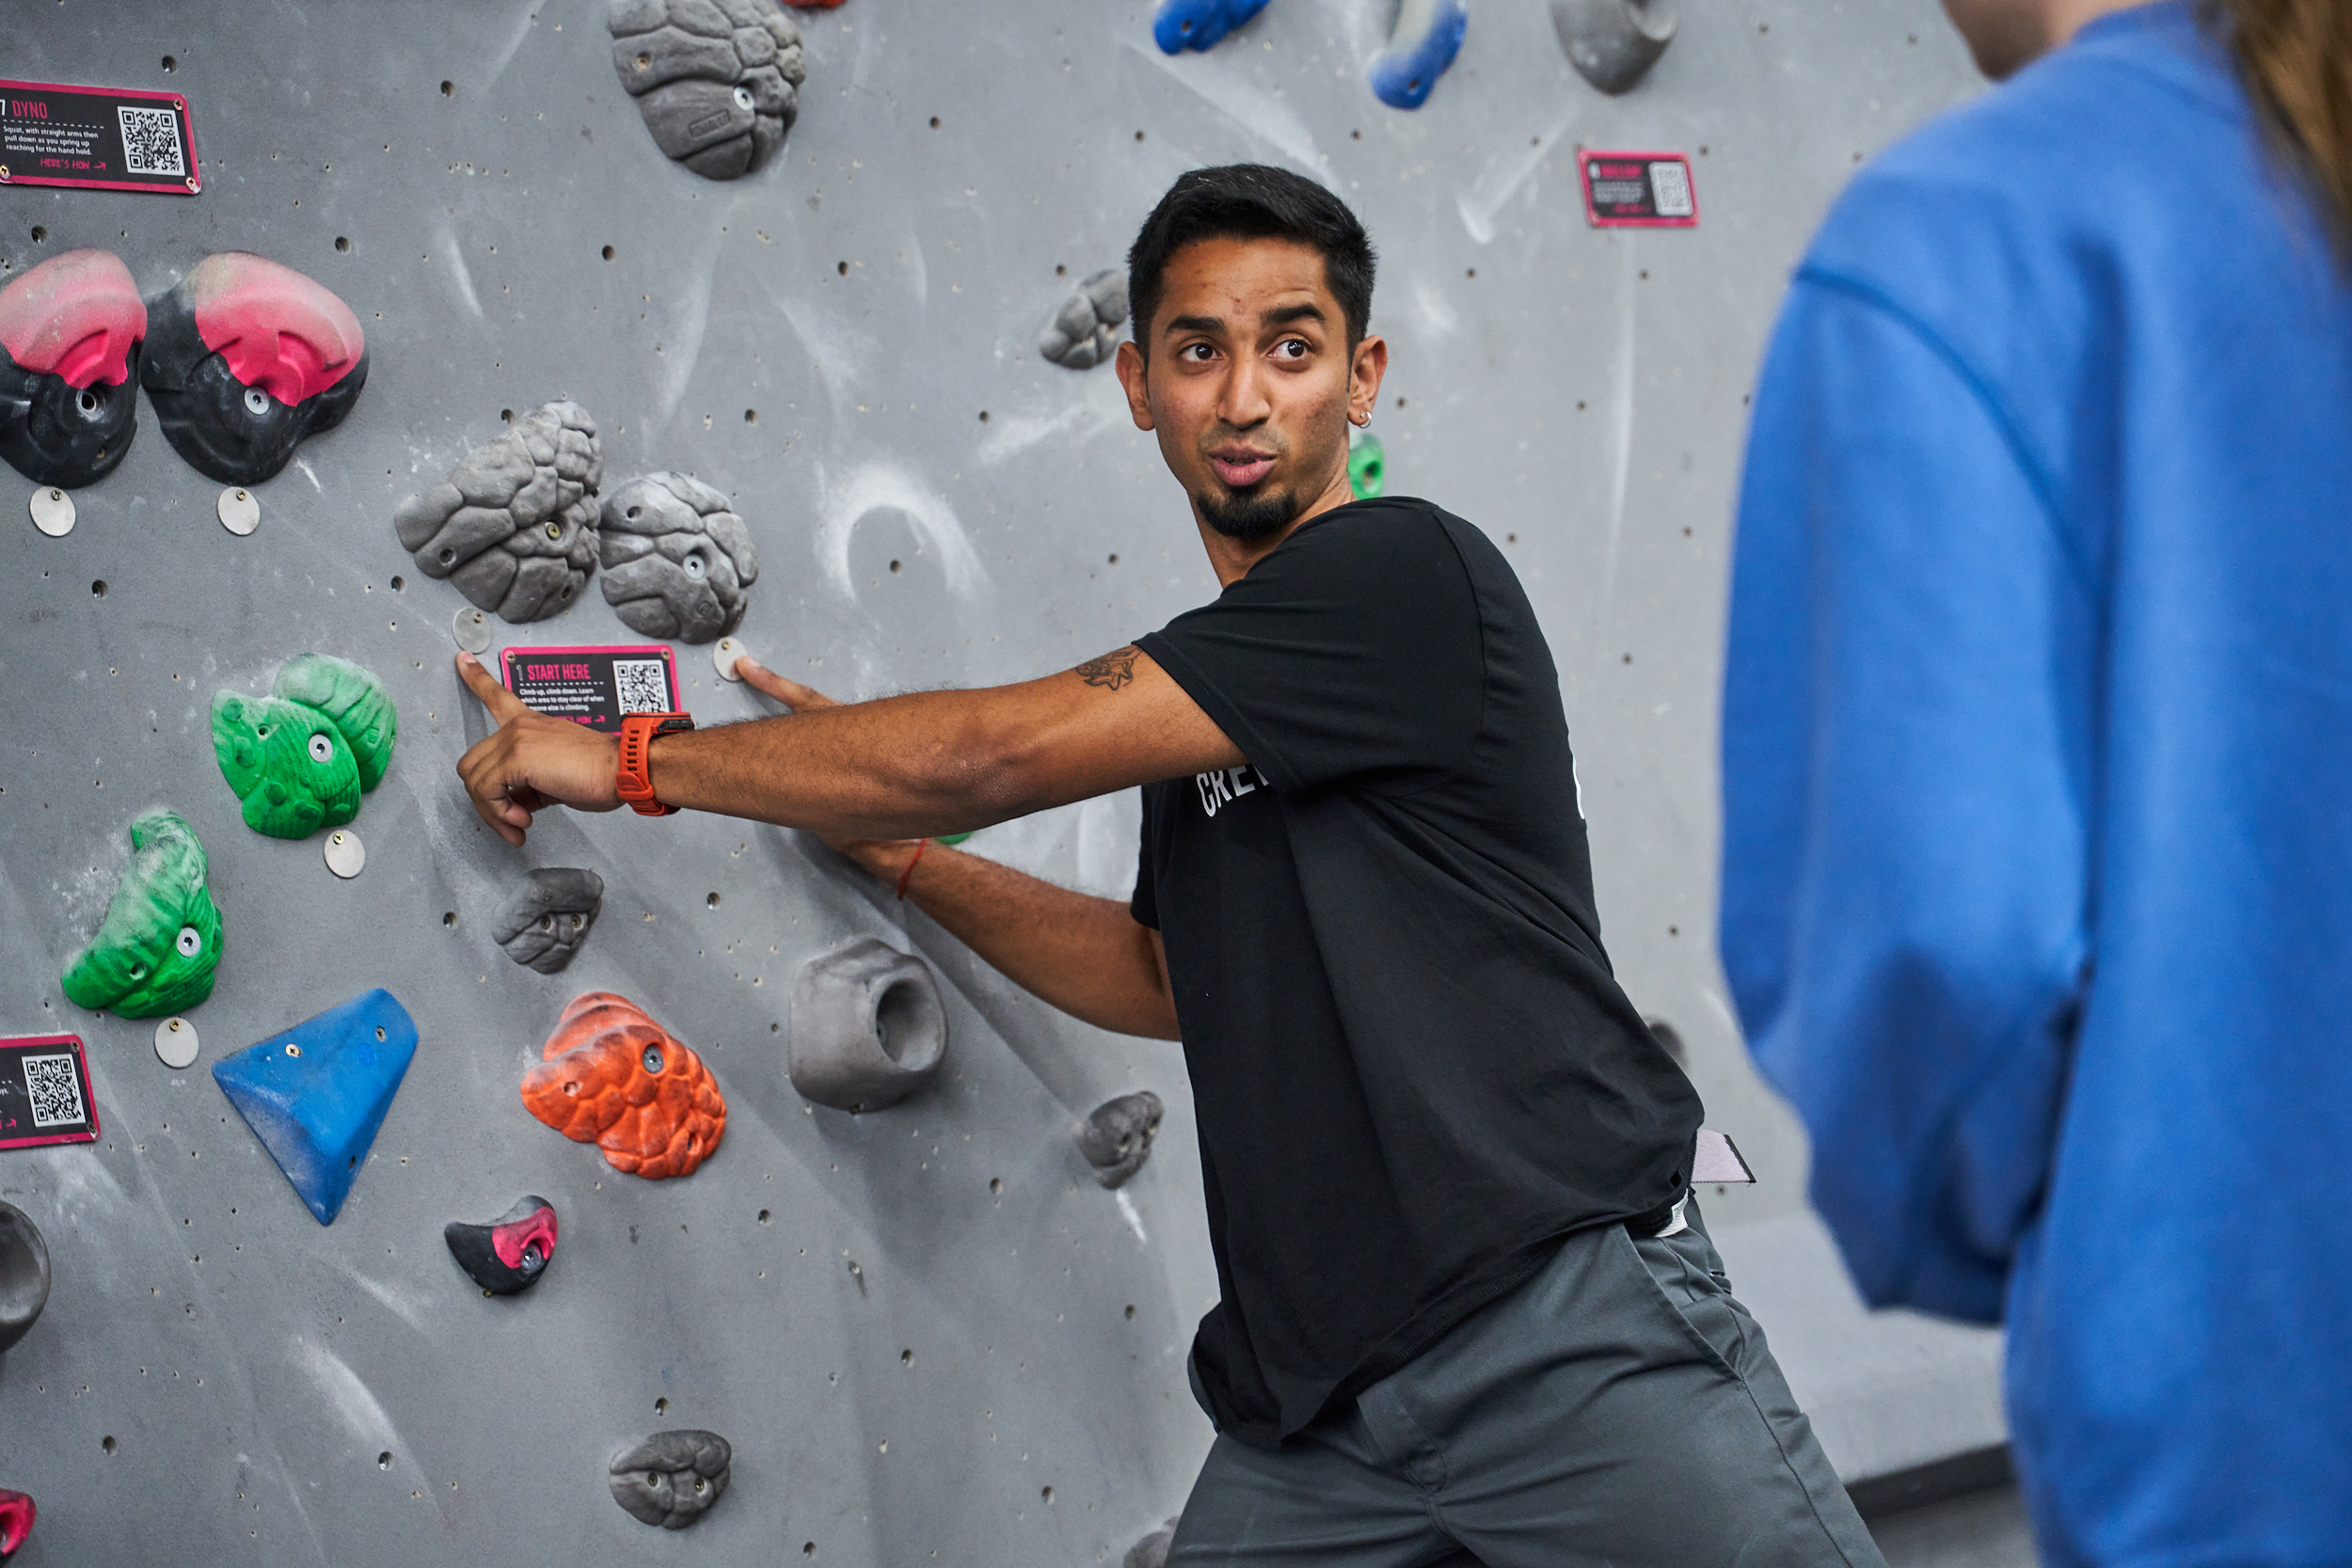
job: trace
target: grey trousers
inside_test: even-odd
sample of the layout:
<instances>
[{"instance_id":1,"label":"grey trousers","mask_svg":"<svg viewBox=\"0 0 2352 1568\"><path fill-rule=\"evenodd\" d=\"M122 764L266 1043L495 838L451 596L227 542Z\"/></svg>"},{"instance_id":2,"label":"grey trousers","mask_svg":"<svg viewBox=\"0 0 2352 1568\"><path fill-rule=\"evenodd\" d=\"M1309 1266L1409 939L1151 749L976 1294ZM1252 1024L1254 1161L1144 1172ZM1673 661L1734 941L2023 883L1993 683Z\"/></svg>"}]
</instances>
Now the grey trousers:
<instances>
[{"instance_id":1,"label":"grey trousers","mask_svg":"<svg viewBox=\"0 0 2352 1568\"><path fill-rule=\"evenodd\" d=\"M1414 1361L1272 1452L1217 1437L1174 1534L1168 1568L1248 1563L1338 1568L1885 1568L1753 1321L1732 1294L1720 1259L1702 1228L1639 1242L1613 1225L1570 1236L1539 1274L1457 1327Z\"/></svg>"}]
</instances>

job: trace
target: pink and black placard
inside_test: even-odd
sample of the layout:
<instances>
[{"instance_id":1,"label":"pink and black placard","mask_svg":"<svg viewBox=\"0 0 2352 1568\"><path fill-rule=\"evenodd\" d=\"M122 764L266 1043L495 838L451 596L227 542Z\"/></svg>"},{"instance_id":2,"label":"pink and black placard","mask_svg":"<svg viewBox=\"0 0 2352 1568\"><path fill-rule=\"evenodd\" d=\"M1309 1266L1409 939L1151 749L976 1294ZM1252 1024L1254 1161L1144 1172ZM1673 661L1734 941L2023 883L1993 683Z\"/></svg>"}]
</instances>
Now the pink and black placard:
<instances>
[{"instance_id":1,"label":"pink and black placard","mask_svg":"<svg viewBox=\"0 0 2352 1568\"><path fill-rule=\"evenodd\" d=\"M556 647L509 647L501 654L501 673L505 687L536 712L575 721L601 733L618 734L621 719L630 714L682 712L678 700L674 651L668 644Z\"/></svg>"},{"instance_id":2,"label":"pink and black placard","mask_svg":"<svg viewBox=\"0 0 2352 1568\"><path fill-rule=\"evenodd\" d=\"M194 196L202 188L187 101L176 93L0 80L0 183L64 186Z\"/></svg>"},{"instance_id":3,"label":"pink and black placard","mask_svg":"<svg viewBox=\"0 0 2352 1568\"><path fill-rule=\"evenodd\" d=\"M93 1142L99 1134L99 1122L80 1037L71 1034L0 1039L0 1149L56 1144Z\"/></svg>"},{"instance_id":4,"label":"pink and black placard","mask_svg":"<svg viewBox=\"0 0 2352 1568\"><path fill-rule=\"evenodd\" d=\"M1696 227L1698 215L1689 160L1682 153L1647 151L1597 151L1579 150L1579 167L1589 221L1595 227Z\"/></svg>"}]
</instances>

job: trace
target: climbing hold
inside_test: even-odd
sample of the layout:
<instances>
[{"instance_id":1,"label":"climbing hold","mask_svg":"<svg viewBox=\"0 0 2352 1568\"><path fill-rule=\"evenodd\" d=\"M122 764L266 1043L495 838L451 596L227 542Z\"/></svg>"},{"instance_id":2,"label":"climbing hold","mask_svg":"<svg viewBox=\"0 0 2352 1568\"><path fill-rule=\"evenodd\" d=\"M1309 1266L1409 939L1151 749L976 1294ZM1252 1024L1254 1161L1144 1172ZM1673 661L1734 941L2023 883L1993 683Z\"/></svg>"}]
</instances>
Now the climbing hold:
<instances>
[{"instance_id":1,"label":"climbing hold","mask_svg":"<svg viewBox=\"0 0 2352 1568\"><path fill-rule=\"evenodd\" d=\"M36 1514L34 1500L23 1492L0 1489L0 1562L4 1562L22 1545L33 1528Z\"/></svg>"},{"instance_id":2,"label":"climbing hold","mask_svg":"<svg viewBox=\"0 0 2352 1568\"><path fill-rule=\"evenodd\" d=\"M1184 50L1206 51L1262 10L1268 0L1162 0L1153 21L1153 39L1165 54L1175 55Z\"/></svg>"},{"instance_id":3,"label":"climbing hold","mask_svg":"<svg viewBox=\"0 0 2352 1568\"><path fill-rule=\"evenodd\" d=\"M787 1068L793 1085L807 1099L830 1107L854 1112L882 1109L919 1090L937 1072L947 1043L947 1021L932 974L923 960L871 937L859 939L806 961L795 976Z\"/></svg>"},{"instance_id":4,"label":"climbing hold","mask_svg":"<svg viewBox=\"0 0 2352 1568\"><path fill-rule=\"evenodd\" d=\"M61 978L67 999L88 1010L110 1009L124 1019L155 1018L191 1008L210 996L222 947L219 911L208 891L208 856L189 824L172 812L158 809L136 817L131 825L132 860L93 940L71 959Z\"/></svg>"},{"instance_id":5,"label":"climbing hold","mask_svg":"<svg viewBox=\"0 0 2352 1568\"><path fill-rule=\"evenodd\" d=\"M1146 1162L1164 1114L1164 1103L1154 1092L1144 1090L1117 1097L1097 1107L1079 1127L1075 1138L1100 1186L1116 1190L1133 1177Z\"/></svg>"},{"instance_id":6,"label":"climbing hold","mask_svg":"<svg viewBox=\"0 0 2352 1568\"><path fill-rule=\"evenodd\" d=\"M723 679L731 683L739 683L742 677L737 667L737 660L747 651L739 641L732 636L721 637L712 646L712 661L717 673Z\"/></svg>"},{"instance_id":7,"label":"climbing hold","mask_svg":"<svg viewBox=\"0 0 2352 1568\"><path fill-rule=\"evenodd\" d=\"M214 1078L321 1224L333 1224L416 1052L418 1034L410 1015L389 991L377 988L215 1063Z\"/></svg>"},{"instance_id":8,"label":"climbing hold","mask_svg":"<svg viewBox=\"0 0 2352 1568\"><path fill-rule=\"evenodd\" d=\"M1382 102L1399 109L1416 109L1425 102L1439 76L1449 69L1460 48L1468 22L1467 0L1402 0L1388 47L1374 58L1367 75L1374 91Z\"/></svg>"},{"instance_id":9,"label":"climbing hold","mask_svg":"<svg viewBox=\"0 0 2352 1568\"><path fill-rule=\"evenodd\" d=\"M488 1294L504 1295L524 1291L541 1279L555 1249L558 1232L557 1213L546 1198L532 1195L524 1196L498 1219L481 1224L452 1222L445 1227L444 1241L460 1267Z\"/></svg>"},{"instance_id":10,"label":"climbing hold","mask_svg":"<svg viewBox=\"0 0 2352 1568\"><path fill-rule=\"evenodd\" d=\"M179 1016L171 1016L159 1022L154 1035L154 1046L158 1058L167 1067L175 1070L184 1069L197 1060L200 1049L198 1032L192 1022Z\"/></svg>"},{"instance_id":11,"label":"climbing hold","mask_svg":"<svg viewBox=\"0 0 2352 1568\"><path fill-rule=\"evenodd\" d=\"M1172 1516L1161 1527L1139 1539L1124 1556L1121 1568L1165 1568L1178 1519Z\"/></svg>"},{"instance_id":12,"label":"climbing hold","mask_svg":"<svg viewBox=\"0 0 2352 1568\"><path fill-rule=\"evenodd\" d=\"M1385 487L1385 450L1379 438L1367 430L1350 429L1348 469L1351 489L1356 499L1375 499L1382 495Z\"/></svg>"},{"instance_id":13,"label":"climbing hold","mask_svg":"<svg viewBox=\"0 0 2352 1568\"><path fill-rule=\"evenodd\" d=\"M300 839L323 826L339 827L357 816L360 795L379 784L389 763L397 735L397 712L380 679L359 665L332 656L304 653L280 667L270 696L256 697L225 690L215 695L212 715L216 759L229 784L243 802L246 825L269 836Z\"/></svg>"},{"instance_id":14,"label":"climbing hold","mask_svg":"<svg viewBox=\"0 0 2352 1568\"><path fill-rule=\"evenodd\" d=\"M634 1517L646 1524L677 1530L692 1525L724 1493L729 1478L731 1447L724 1438L706 1431L686 1429L659 1432L611 1461L609 1485L614 1499Z\"/></svg>"},{"instance_id":15,"label":"climbing hold","mask_svg":"<svg viewBox=\"0 0 2352 1568\"><path fill-rule=\"evenodd\" d=\"M120 462L134 437L141 341L148 335L148 312L127 266L109 251L79 248L42 261L0 289L0 456L40 486L77 487L100 480Z\"/></svg>"},{"instance_id":16,"label":"climbing hold","mask_svg":"<svg viewBox=\"0 0 2352 1568\"><path fill-rule=\"evenodd\" d=\"M227 783L244 802L244 818L249 827L272 837L304 838L323 825L338 826L356 816L360 796L355 761L331 721L324 715L276 696L251 697L223 690L215 697L212 718L216 757Z\"/></svg>"},{"instance_id":17,"label":"climbing hold","mask_svg":"<svg viewBox=\"0 0 2352 1568\"><path fill-rule=\"evenodd\" d=\"M798 116L797 87L805 80L801 42L796 27L774 0L612 0L608 18L616 71L663 153L707 179L731 180L760 168L779 147Z\"/></svg>"},{"instance_id":18,"label":"climbing hold","mask_svg":"<svg viewBox=\"0 0 2352 1568\"><path fill-rule=\"evenodd\" d=\"M571 1000L543 1050L543 1062L527 1070L521 1085L522 1102L534 1117L575 1141L596 1143L613 1168L653 1180L690 1175L717 1148L723 1135L727 1108L711 1074L695 1053L627 1000L612 992L591 991Z\"/></svg>"},{"instance_id":19,"label":"climbing hold","mask_svg":"<svg viewBox=\"0 0 2352 1568\"><path fill-rule=\"evenodd\" d=\"M724 494L681 472L657 472L626 482L603 499L599 550L603 595L630 628L648 637L704 644L739 627L748 606L747 590L758 576L756 555L744 521L731 510Z\"/></svg>"},{"instance_id":20,"label":"climbing hold","mask_svg":"<svg viewBox=\"0 0 2352 1568\"><path fill-rule=\"evenodd\" d=\"M24 1212L0 1199L0 1353L5 1353L28 1332L40 1316L49 1294L51 1278L48 1251L40 1230Z\"/></svg>"},{"instance_id":21,"label":"climbing hold","mask_svg":"<svg viewBox=\"0 0 2352 1568\"><path fill-rule=\"evenodd\" d=\"M1550 14L1559 41L1573 67L1600 91L1613 96L1630 90L1664 53L1676 35L1678 23L1678 0L1551 0Z\"/></svg>"},{"instance_id":22,"label":"climbing hold","mask_svg":"<svg viewBox=\"0 0 2352 1568\"><path fill-rule=\"evenodd\" d=\"M1116 267L1096 272L1080 280L1040 338L1040 353L1048 359L1072 370L1086 370L1109 359L1116 350L1116 327L1128 319L1129 308L1126 273Z\"/></svg>"},{"instance_id":23,"label":"climbing hold","mask_svg":"<svg viewBox=\"0 0 2352 1568\"><path fill-rule=\"evenodd\" d=\"M361 792L373 791L388 770L397 735L397 711L383 682L364 667L334 656L307 652L286 661L273 684L273 694L326 715L351 751Z\"/></svg>"},{"instance_id":24,"label":"climbing hold","mask_svg":"<svg viewBox=\"0 0 2352 1568\"><path fill-rule=\"evenodd\" d=\"M369 370L360 323L346 303L322 285L291 268L246 252L207 256L175 287L148 304L151 329L139 372L165 436L185 461L215 481L236 485L255 485L280 472L302 439L340 424L358 398Z\"/></svg>"},{"instance_id":25,"label":"climbing hold","mask_svg":"<svg viewBox=\"0 0 2352 1568\"><path fill-rule=\"evenodd\" d=\"M472 604L518 625L557 615L574 601L596 565L596 497L603 472L596 423L583 407L569 402L553 402L516 420L514 427L466 453L448 480L402 503L393 519L399 541L428 577L450 579Z\"/></svg>"},{"instance_id":26,"label":"climbing hold","mask_svg":"<svg viewBox=\"0 0 2352 1568\"><path fill-rule=\"evenodd\" d=\"M512 960L545 974L558 974L573 959L599 912L604 882L595 872L580 868L544 868L532 870L501 905L493 922L493 938Z\"/></svg>"}]
</instances>

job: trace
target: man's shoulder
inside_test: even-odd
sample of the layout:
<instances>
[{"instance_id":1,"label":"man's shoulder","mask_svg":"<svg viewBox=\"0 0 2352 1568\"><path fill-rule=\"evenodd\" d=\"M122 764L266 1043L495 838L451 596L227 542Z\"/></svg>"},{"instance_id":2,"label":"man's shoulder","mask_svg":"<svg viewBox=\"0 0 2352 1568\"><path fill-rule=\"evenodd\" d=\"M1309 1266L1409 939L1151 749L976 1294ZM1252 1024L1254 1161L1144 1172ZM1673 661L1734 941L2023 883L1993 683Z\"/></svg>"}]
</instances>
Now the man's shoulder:
<instances>
[{"instance_id":1,"label":"man's shoulder","mask_svg":"<svg viewBox=\"0 0 2352 1568\"><path fill-rule=\"evenodd\" d=\"M1352 562L1372 568L1385 565L1434 567L1461 559L1466 549L1489 546L1482 531L1424 499L1406 496L1387 496L1350 502L1304 524L1281 547L1302 561L1317 564Z\"/></svg>"}]
</instances>

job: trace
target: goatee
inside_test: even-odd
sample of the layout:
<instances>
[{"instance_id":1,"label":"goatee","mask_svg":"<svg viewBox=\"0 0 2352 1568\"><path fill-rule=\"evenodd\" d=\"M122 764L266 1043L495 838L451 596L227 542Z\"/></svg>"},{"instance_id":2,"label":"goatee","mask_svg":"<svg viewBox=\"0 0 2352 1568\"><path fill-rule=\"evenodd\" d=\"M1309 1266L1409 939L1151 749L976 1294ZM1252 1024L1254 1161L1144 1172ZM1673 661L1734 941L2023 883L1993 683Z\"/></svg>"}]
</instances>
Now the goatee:
<instances>
[{"instance_id":1,"label":"goatee","mask_svg":"<svg viewBox=\"0 0 2352 1568\"><path fill-rule=\"evenodd\" d=\"M1266 538L1291 522L1298 511L1296 498L1288 492L1278 491L1262 494L1227 494L1221 498L1204 492L1193 498L1201 515L1211 528L1222 536L1247 543Z\"/></svg>"}]
</instances>

